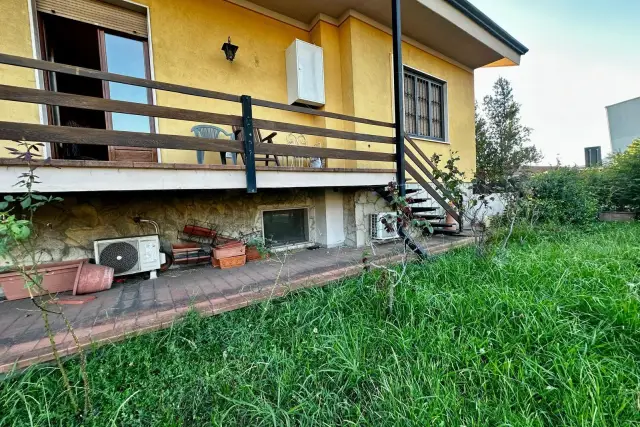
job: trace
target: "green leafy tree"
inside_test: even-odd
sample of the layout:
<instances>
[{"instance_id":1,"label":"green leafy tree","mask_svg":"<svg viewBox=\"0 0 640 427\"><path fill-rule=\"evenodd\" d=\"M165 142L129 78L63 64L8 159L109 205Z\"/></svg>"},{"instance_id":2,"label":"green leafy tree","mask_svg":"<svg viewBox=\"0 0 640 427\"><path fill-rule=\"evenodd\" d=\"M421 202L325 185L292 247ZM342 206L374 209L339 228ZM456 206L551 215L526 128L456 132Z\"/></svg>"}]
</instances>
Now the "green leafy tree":
<instances>
[{"instance_id":1,"label":"green leafy tree","mask_svg":"<svg viewBox=\"0 0 640 427\"><path fill-rule=\"evenodd\" d=\"M476 187L480 192L501 191L508 190L510 181L522 165L536 163L542 159L540 152L533 146L529 145L531 129L521 124L520 111L520 105L514 100L513 91L510 83L507 79L500 77L493 85L493 94L484 97L482 104L481 112L476 103L476 118L475 122L477 165L475 180Z\"/></svg>"}]
</instances>

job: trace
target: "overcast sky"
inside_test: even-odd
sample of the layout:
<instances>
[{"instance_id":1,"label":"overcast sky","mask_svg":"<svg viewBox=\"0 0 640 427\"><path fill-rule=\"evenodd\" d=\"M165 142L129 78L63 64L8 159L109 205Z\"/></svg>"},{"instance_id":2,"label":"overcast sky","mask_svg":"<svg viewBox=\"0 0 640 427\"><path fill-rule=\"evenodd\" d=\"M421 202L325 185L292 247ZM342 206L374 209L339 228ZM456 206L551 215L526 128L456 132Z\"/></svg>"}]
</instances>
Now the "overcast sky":
<instances>
[{"instance_id":1,"label":"overcast sky","mask_svg":"<svg viewBox=\"0 0 640 427\"><path fill-rule=\"evenodd\" d=\"M610 152L610 147L605 106L640 96L640 0L471 0L472 3L528 48L529 52L523 56L520 66L477 70L475 74L475 94L478 101L491 91L492 84L500 75L512 81L517 102L522 104L522 122L533 129L532 141L544 154L543 164L555 163L557 157L564 164L584 164L584 146L602 146L604 155Z\"/></svg>"}]
</instances>

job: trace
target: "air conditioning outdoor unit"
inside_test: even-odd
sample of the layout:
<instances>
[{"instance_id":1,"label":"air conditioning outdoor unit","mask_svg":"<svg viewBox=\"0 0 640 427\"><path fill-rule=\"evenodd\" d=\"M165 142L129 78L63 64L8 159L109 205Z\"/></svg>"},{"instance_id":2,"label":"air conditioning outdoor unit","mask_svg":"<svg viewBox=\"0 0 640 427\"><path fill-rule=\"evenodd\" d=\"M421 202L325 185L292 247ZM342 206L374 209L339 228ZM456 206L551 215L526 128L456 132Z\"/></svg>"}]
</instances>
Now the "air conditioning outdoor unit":
<instances>
[{"instance_id":1,"label":"air conditioning outdoor unit","mask_svg":"<svg viewBox=\"0 0 640 427\"><path fill-rule=\"evenodd\" d=\"M162 257L158 235L145 235L147 236L125 237L127 238L97 240L94 242L95 258L97 264L107 266L114 268L114 275L118 276L150 271L152 280L157 278L156 270L160 268L162 261Z\"/></svg>"},{"instance_id":2,"label":"air conditioning outdoor unit","mask_svg":"<svg viewBox=\"0 0 640 427\"><path fill-rule=\"evenodd\" d=\"M370 214L370 226L371 238L374 240L387 240L399 238L396 230L397 223L396 225L397 214L392 212L382 213ZM393 231L389 232L382 221L383 219L388 222L393 224Z\"/></svg>"}]
</instances>

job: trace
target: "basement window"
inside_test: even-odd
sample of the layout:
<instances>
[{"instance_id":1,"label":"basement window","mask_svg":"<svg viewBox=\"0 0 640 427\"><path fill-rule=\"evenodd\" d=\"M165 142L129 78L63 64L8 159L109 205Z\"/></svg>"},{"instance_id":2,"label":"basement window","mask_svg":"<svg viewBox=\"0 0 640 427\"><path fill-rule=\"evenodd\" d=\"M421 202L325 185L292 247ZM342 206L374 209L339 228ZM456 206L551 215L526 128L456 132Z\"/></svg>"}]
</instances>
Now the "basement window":
<instances>
[{"instance_id":1,"label":"basement window","mask_svg":"<svg viewBox=\"0 0 640 427\"><path fill-rule=\"evenodd\" d=\"M292 209L269 211L263 211L263 229L265 241L268 246L274 247L301 243L309 241L308 222L308 210L303 208L301 209Z\"/></svg>"}]
</instances>

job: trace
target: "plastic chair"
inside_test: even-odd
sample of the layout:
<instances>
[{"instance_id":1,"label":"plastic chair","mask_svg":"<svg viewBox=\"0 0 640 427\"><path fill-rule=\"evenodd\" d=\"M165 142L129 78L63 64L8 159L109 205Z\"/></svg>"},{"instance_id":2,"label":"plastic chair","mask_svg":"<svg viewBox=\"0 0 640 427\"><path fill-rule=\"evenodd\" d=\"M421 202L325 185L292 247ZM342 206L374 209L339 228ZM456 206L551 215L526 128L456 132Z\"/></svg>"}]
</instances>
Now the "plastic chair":
<instances>
[{"instance_id":1,"label":"plastic chair","mask_svg":"<svg viewBox=\"0 0 640 427\"><path fill-rule=\"evenodd\" d=\"M212 139L218 139L220 134L224 134L231 139L236 140L233 134L213 125L195 125L191 130L197 138L198 137ZM231 157L234 165L237 165L237 153L220 152L221 164L226 165L227 154L231 154ZM205 152L201 150L197 150L197 160L198 164L203 164Z\"/></svg>"}]
</instances>

